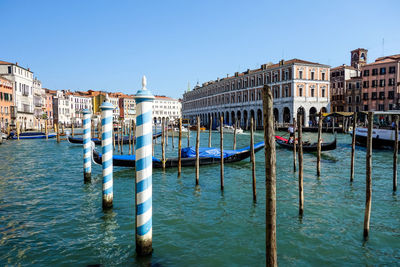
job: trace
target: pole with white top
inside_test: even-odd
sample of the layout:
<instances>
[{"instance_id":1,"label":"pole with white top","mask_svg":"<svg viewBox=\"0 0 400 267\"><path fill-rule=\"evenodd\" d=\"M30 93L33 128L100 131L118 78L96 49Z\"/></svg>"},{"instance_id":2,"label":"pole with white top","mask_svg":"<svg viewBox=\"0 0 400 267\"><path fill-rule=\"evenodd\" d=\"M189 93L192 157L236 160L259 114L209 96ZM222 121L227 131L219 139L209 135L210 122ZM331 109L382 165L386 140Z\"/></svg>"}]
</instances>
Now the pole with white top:
<instances>
[{"instance_id":1,"label":"pole with white top","mask_svg":"<svg viewBox=\"0 0 400 267\"><path fill-rule=\"evenodd\" d=\"M142 77L142 89L138 91L134 98L135 98L137 106L136 133L136 252L140 255L148 255L152 253L152 103L154 96L146 88L147 81L145 76Z\"/></svg>"},{"instance_id":2,"label":"pole with white top","mask_svg":"<svg viewBox=\"0 0 400 267\"><path fill-rule=\"evenodd\" d=\"M82 110L83 116L83 156L84 178L84 182L89 182L91 179L91 112L87 109ZM47 134L47 120L46 122L46 136Z\"/></svg>"},{"instance_id":3,"label":"pole with white top","mask_svg":"<svg viewBox=\"0 0 400 267\"><path fill-rule=\"evenodd\" d=\"M102 152L102 166L103 182L102 205L104 209L113 207L113 147L112 140L113 116L113 112L114 106L109 102L108 95L106 95L106 99L100 107L101 111L101 116L102 126L101 130L102 134L101 138Z\"/></svg>"}]
</instances>

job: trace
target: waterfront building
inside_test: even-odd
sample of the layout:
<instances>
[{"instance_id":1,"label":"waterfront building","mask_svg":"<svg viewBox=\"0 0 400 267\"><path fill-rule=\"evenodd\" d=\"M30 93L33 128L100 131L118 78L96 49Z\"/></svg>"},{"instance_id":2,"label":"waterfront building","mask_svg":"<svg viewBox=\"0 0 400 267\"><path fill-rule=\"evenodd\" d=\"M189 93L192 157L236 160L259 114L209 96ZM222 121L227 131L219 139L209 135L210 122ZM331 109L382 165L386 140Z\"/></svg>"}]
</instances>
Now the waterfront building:
<instances>
[{"instance_id":1,"label":"waterfront building","mask_svg":"<svg viewBox=\"0 0 400 267\"><path fill-rule=\"evenodd\" d=\"M68 125L71 123L71 113L70 100L68 96L66 95L64 90L56 90L55 96L54 94L53 97L53 119L54 123L58 123Z\"/></svg>"},{"instance_id":2,"label":"waterfront building","mask_svg":"<svg viewBox=\"0 0 400 267\"><path fill-rule=\"evenodd\" d=\"M33 72L29 68L25 68L18 65L18 63L12 63L4 61L0 61L0 73L6 78L10 80L14 83L13 89L14 101L13 105L15 106L17 111L16 118L21 124L25 129L33 129L35 119L34 115L33 94Z\"/></svg>"},{"instance_id":3,"label":"waterfront building","mask_svg":"<svg viewBox=\"0 0 400 267\"><path fill-rule=\"evenodd\" d=\"M114 109L113 110L113 121L117 122L120 118L119 98L121 95L122 97L122 93L108 93L109 98L109 102L113 105Z\"/></svg>"},{"instance_id":4,"label":"waterfront building","mask_svg":"<svg viewBox=\"0 0 400 267\"><path fill-rule=\"evenodd\" d=\"M45 91L42 87L41 81L40 81L35 77L33 81L33 88L32 86L33 91L33 95L34 113L34 118L35 118L33 127L36 129L40 129L40 125L44 118L45 110L45 101L46 95Z\"/></svg>"},{"instance_id":5,"label":"waterfront building","mask_svg":"<svg viewBox=\"0 0 400 267\"><path fill-rule=\"evenodd\" d=\"M14 83L12 81L0 76L0 130L5 131L8 126L11 125L11 114L13 110L13 85Z\"/></svg>"},{"instance_id":6,"label":"waterfront building","mask_svg":"<svg viewBox=\"0 0 400 267\"><path fill-rule=\"evenodd\" d=\"M156 95L154 100L153 103L153 121L157 123L161 122L162 118L166 118L166 121L176 122L176 120L180 118L182 114L182 104L179 100L164 96L158 96Z\"/></svg>"},{"instance_id":7,"label":"waterfront building","mask_svg":"<svg viewBox=\"0 0 400 267\"><path fill-rule=\"evenodd\" d=\"M356 76L346 80L346 90L345 94L346 106L344 110L344 111L349 112L358 112L363 110L362 103L362 77L360 76Z\"/></svg>"},{"instance_id":8,"label":"waterfront building","mask_svg":"<svg viewBox=\"0 0 400 267\"><path fill-rule=\"evenodd\" d=\"M349 86L357 86L357 81L356 77L360 77L360 71L363 66L367 63L367 56L368 50L362 48L358 48L351 51L350 66L344 64L340 66L331 69L331 76L330 80L331 84L331 111L336 112L341 112L348 111L349 107L353 105L353 103L348 103L348 99L354 100L354 98L348 98L356 92L354 91L347 93L348 86L349 87L348 83L346 82L351 81L355 83Z\"/></svg>"},{"instance_id":9,"label":"waterfront building","mask_svg":"<svg viewBox=\"0 0 400 267\"><path fill-rule=\"evenodd\" d=\"M194 90L186 92L183 96L183 117L190 119L193 123L196 117L200 115L202 124L208 125L211 114L215 126L220 116L224 115L224 123L232 124L236 119L241 127L247 127L252 116L257 126L262 126L262 88L265 84L269 85L273 93L274 101L274 116L277 123L290 122L297 113L303 114L303 122L305 126L309 122L316 123L315 114L320 110L329 111L329 98L330 92L329 87L330 69L328 65L321 64L298 59L294 59L287 61L282 60L276 64L264 64L258 69L250 70L240 73L236 72L234 76L203 83L202 86L197 85Z\"/></svg>"},{"instance_id":10,"label":"waterfront building","mask_svg":"<svg viewBox=\"0 0 400 267\"><path fill-rule=\"evenodd\" d=\"M400 66L400 54L387 56L378 58L372 63L367 64L362 67L362 93L363 111L385 111L395 109L400 109L400 100L399 96L400 90L400 74L399 70Z\"/></svg>"},{"instance_id":11,"label":"waterfront building","mask_svg":"<svg viewBox=\"0 0 400 267\"><path fill-rule=\"evenodd\" d=\"M83 115L82 111L83 109L87 109L92 110L92 97L89 96L87 92L72 92L68 90L69 91L65 91L66 97L69 101L70 105L70 123L74 123L73 124L78 126L82 126Z\"/></svg>"},{"instance_id":12,"label":"waterfront building","mask_svg":"<svg viewBox=\"0 0 400 267\"><path fill-rule=\"evenodd\" d=\"M134 96L125 95L121 95L119 99L119 103L120 117L126 123L128 123L133 120L136 121L136 103L134 98L132 97Z\"/></svg>"},{"instance_id":13,"label":"waterfront building","mask_svg":"<svg viewBox=\"0 0 400 267\"><path fill-rule=\"evenodd\" d=\"M53 126L53 97L56 93L56 91L54 90L50 90L46 88L44 88L45 92L45 108L44 112L45 112L44 118L47 119L48 123L48 126L51 127Z\"/></svg>"}]
</instances>

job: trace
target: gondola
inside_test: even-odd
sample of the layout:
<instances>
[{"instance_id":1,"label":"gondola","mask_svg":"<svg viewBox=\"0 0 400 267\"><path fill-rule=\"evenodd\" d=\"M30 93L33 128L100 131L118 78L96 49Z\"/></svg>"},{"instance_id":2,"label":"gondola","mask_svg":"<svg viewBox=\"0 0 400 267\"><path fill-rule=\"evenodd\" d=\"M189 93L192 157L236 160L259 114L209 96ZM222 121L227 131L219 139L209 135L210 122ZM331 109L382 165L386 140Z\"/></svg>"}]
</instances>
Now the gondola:
<instances>
[{"instance_id":1,"label":"gondola","mask_svg":"<svg viewBox=\"0 0 400 267\"><path fill-rule=\"evenodd\" d=\"M220 163L220 150L217 148L199 148L199 157L200 165L208 165L218 163ZM241 149L235 150L224 150L224 163L230 163L237 162L250 157L250 146ZM181 166L184 167L191 166L195 166L196 162L196 152L194 147L182 148L182 157ZM135 167L135 155L113 155L113 165L123 167ZM165 164L166 168L178 166L178 158L167 158ZM92 151L93 157L94 162L98 164L102 164L102 159L100 153L93 149ZM162 168L162 162L160 159L153 157L152 164L153 162L153 168ZM254 145L254 149L255 153L262 149L264 146L264 142L261 142Z\"/></svg>"},{"instance_id":2,"label":"gondola","mask_svg":"<svg viewBox=\"0 0 400 267\"><path fill-rule=\"evenodd\" d=\"M83 138L81 137L76 137L68 136L68 141L73 144L82 144L83 142ZM101 140L97 138L92 138L92 141L97 145L101 145ZM129 138L128 136L124 136L123 139L123 144L129 144ZM162 133L160 131L159 133L153 134L153 139L155 139L161 136ZM119 137L116 137L115 142L117 143L119 139Z\"/></svg>"},{"instance_id":3,"label":"gondola","mask_svg":"<svg viewBox=\"0 0 400 267\"><path fill-rule=\"evenodd\" d=\"M46 138L46 134L41 132L25 132L19 134L19 139L44 139ZM11 139L18 139L18 137L16 133L11 133L9 137ZM56 137L56 134L48 134L47 138L52 138Z\"/></svg>"},{"instance_id":4,"label":"gondola","mask_svg":"<svg viewBox=\"0 0 400 267\"><path fill-rule=\"evenodd\" d=\"M288 149L293 150L293 143L288 143L288 140L279 136L275 136L276 140L277 143L282 147ZM317 143L309 143L303 142L303 146L302 147L304 152L316 152L317 150ZM336 149L336 136L333 142L327 143L321 143L321 151L327 151ZM298 145L296 147L298 150Z\"/></svg>"}]
</instances>

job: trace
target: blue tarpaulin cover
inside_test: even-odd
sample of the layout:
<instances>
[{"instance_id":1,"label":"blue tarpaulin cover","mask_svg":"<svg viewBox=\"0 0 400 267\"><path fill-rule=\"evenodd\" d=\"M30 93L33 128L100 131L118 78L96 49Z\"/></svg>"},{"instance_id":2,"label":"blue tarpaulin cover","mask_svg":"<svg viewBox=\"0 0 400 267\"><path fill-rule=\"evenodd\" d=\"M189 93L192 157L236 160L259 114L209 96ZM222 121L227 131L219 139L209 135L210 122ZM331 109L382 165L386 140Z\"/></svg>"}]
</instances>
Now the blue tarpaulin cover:
<instances>
[{"instance_id":1,"label":"blue tarpaulin cover","mask_svg":"<svg viewBox=\"0 0 400 267\"><path fill-rule=\"evenodd\" d=\"M216 148L200 147L199 150L199 157L202 158L206 157L215 158L220 158L221 156L220 149ZM185 148L182 148L181 151L182 158L195 158L196 156L196 148L194 147L189 147ZM226 158L244 151L250 150L250 146L244 148L236 150L224 150L223 153L223 157ZM262 146L264 146L264 142L260 142L254 145L254 149L256 149Z\"/></svg>"}]
</instances>

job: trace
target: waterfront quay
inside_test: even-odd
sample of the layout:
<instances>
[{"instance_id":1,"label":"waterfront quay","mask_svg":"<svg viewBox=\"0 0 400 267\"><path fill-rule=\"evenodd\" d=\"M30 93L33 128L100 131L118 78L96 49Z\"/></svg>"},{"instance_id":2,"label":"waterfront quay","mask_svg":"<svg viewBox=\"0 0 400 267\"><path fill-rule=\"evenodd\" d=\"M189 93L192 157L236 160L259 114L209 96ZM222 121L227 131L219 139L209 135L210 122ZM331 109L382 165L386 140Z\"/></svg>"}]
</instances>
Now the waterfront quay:
<instances>
[{"instance_id":1,"label":"waterfront quay","mask_svg":"<svg viewBox=\"0 0 400 267\"><path fill-rule=\"evenodd\" d=\"M137 257L135 250L135 168L114 167L114 196L112 209L104 211L102 207L102 168L98 165L92 165L92 178L90 183L83 183L82 156L82 145L74 145L64 141L57 143L55 139L7 140L0 147L0 266L28 265L44 266L63 266L101 264L105 266L129 265L140 266L151 264L163 266L265 266L265 169L263 152L256 153L257 203L253 203L250 161L246 160L233 164L225 164L225 191L220 191L219 164L200 168L199 186L195 186L195 167L182 167L182 175L178 178L176 168L153 169L153 255L146 257ZM316 158L314 153L304 154L304 215L300 219L298 215L298 173L293 172L292 161L292 151L277 147L277 233L278 263L283 266L322 265L398 265L400 257L400 210L398 193L392 193L392 151L373 150L373 193L369 241L363 240L363 227L365 196L365 166L366 148L356 147L354 183L349 183L351 146L351 136L342 134L337 134L337 150L322 152L321 177L317 178L315 170ZM250 145L250 135L246 130L245 134L237 135L237 149ZM177 157L177 135L173 149L170 135L165 157ZM232 149L233 134L224 134L224 149ZM219 147L219 132L212 132L212 147ZM200 134L200 146L208 145L208 132ZM303 133L303 140L316 140L316 133ZM159 139L155 147L155 157L161 158L161 147ZM263 132L257 131L255 135L255 143L263 140ZM329 141L335 137L330 133L323 133L322 139ZM195 146L195 132L191 132L190 146ZM277 135L285 136L286 132L277 132ZM123 149L125 155L129 148L125 145ZM186 137L181 142L186 146Z\"/></svg>"}]
</instances>

